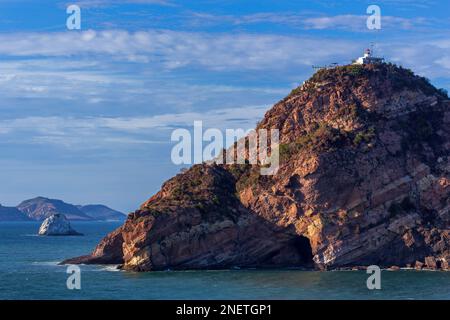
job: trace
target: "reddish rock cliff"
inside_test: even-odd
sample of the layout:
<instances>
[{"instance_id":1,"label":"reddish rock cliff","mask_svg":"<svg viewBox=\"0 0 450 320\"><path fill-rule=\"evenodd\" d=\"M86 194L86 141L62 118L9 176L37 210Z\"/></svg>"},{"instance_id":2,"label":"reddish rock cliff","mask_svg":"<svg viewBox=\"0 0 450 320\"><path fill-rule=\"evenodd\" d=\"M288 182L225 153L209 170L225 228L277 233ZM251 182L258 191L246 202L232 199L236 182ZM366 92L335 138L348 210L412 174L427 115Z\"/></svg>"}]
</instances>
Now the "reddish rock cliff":
<instances>
[{"instance_id":1,"label":"reddish rock cliff","mask_svg":"<svg viewBox=\"0 0 450 320\"><path fill-rule=\"evenodd\" d=\"M124 225L106 237L89 256L68 259L65 263L100 263L123 264L124 269L142 271L173 269L193 269L243 267L298 267L328 269L376 264L383 266L414 266L418 268L449 269L450 256L450 105L447 95L410 71L387 64L339 67L320 71L268 111L258 128L280 129L280 169L275 176L261 176L259 168L248 165L198 165L166 182L160 191L129 216Z\"/></svg>"}]
</instances>

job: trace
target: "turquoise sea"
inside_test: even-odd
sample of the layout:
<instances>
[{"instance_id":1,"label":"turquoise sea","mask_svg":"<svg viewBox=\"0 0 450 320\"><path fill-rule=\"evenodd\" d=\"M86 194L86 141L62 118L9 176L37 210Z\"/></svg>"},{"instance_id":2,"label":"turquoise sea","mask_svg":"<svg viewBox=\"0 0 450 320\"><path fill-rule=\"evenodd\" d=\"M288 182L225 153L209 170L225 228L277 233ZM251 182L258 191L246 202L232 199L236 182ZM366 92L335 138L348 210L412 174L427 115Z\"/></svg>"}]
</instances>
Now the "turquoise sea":
<instances>
[{"instance_id":1,"label":"turquoise sea","mask_svg":"<svg viewBox=\"0 0 450 320\"><path fill-rule=\"evenodd\" d=\"M66 286L66 267L56 265L61 260L90 252L102 237L117 227L120 223L72 223L75 229L86 235L81 237L43 237L35 236L40 224L32 222L8 223L2 222L0 226L0 299L450 299L450 272L382 271L382 290L369 291L366 286L367 274L363 271L316 272L292 270L240 270L137 273L118 271L109 266L81 266L81 290L68 290Z\"/></svg>"}]
</instances>

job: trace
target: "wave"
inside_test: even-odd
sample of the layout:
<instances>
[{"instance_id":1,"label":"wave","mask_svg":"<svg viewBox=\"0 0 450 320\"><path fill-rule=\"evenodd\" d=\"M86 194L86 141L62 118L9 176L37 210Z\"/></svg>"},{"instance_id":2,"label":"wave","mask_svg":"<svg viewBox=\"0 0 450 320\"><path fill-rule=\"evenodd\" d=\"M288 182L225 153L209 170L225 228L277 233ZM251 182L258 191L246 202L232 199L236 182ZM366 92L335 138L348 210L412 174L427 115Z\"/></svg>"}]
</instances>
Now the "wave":
<instances>
[{"instance_id":1,"label":"wave","mask_svg":"<svg viewBox=\"0 0 450 320\"><path fill-rule=\"evenodd\" d=\"M114 272L118 272L123 271L118 268L119 265L109 265L107 266L103 266L97 271L103 271Z\"/></svg>"},{"instance_id":2,"label":"wave","mask_svg":"<svg viewBox=\"0 0 450 320\"><path fill-rule=\"evenodd\" d=\"M34 265L51 266L61 266L59 265L60 261L35 261L31 263Z\"/></svg>"}]
</instances>

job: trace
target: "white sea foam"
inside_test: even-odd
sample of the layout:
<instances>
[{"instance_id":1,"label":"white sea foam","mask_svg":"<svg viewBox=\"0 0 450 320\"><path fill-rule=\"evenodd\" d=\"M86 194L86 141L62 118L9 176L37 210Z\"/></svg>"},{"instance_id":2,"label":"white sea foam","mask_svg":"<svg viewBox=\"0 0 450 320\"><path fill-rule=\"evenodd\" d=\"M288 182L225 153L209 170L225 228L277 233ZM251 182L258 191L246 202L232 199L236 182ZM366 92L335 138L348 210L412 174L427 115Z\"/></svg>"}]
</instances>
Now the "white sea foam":
<instances>
[{"instance_id":1,"label":"white sea foam","mask_svg":"<svg viewBox=\"0 0 450 320\"><path fill-rule=\"evenodd\" d=\"M109 265L107 266L103 266L97 271L104 271L113 272L117 272L122 271L117 267L120 265Z\"/></svg>"},{"instance_id":2,"label":"white sea foam","mask_svg":"<svg viewBox=\"0 0 450 320\"><path fill-rule=\"evenodd\" d=\"M35 261L31 263L34 265L51 266L59 266L60 261Z\"/></svg>"}]
</instances>

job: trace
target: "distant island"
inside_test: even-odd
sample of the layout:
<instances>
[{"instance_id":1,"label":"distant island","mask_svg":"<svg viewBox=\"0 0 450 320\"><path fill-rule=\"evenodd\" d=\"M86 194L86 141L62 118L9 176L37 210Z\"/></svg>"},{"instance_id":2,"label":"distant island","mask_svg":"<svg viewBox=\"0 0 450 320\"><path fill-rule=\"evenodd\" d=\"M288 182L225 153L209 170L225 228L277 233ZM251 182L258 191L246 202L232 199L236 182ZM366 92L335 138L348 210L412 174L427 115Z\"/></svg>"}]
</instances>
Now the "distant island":
<instances>
[{"instance_id":1,"label":"distant island","mask_svg":"<svg viewBox=\"0 0 450 320\"><path fill-rule=\"evenodd\" d=\"M74 205L66 203L61 200L45 198L44 196L22 201L17 207L5 207L0 204L0 221L42 221L56 214L62 214L72 221L122 221L126 219L126 215L123 213L100 204L80 205Z\"/></svg>"}]
</instances>

